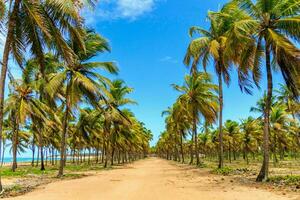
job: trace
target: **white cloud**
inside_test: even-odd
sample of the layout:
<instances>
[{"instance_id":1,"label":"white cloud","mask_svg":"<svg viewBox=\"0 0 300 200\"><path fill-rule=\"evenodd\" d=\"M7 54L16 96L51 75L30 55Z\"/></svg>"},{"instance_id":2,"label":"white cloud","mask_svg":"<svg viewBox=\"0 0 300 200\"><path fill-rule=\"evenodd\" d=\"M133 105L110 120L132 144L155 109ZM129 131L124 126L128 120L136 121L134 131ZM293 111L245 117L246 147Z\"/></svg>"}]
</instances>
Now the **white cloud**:
<instances>
[{"instance_id":1,"label":"white cloud","mask_svg":"<svg viewBox=\"0 0 300 200\"><path fill-rule=\"evenodd\" d=\"M150 12L154 9L156 2L162 0L104 0L100 1L95 11L87 10L86 9L83 13L86 19L86 23L91 24L95 23L98 19L99 20L125 19L134 20L143 15Z\"/></svg>"},{"instance_id":2,"label":"white cloud","mask_svg":"<svg viewBox=\"0 0 300 200\"><path fill-rule=\"evenodd\" d=\"M149 12L153 9L154 5L154 0L118 0L117 3L117 11L119 11L122 17L135 18L145 13Z\"/></svg>"},{"instance_id":3,"label":"white cloud","mask_svg":"<svg viewBox=\"0 0 300 200\"><path fill-rule=\"evenodd\" d=\"M175 63L179 63L177 62L179 61L170 56L166 56L162 58L158 61L163 62Z\"/></svg>"}]
</instances>

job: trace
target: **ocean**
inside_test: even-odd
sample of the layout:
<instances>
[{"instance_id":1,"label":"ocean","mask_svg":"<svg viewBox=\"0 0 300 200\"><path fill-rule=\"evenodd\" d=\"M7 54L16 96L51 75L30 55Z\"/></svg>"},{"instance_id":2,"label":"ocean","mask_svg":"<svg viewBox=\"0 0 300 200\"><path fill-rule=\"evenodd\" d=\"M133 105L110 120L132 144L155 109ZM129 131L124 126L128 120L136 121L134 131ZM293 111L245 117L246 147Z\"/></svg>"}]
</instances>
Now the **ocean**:
<instances>
[{"instance_id":1,"label":"ocean","mask_svg":"<svg viewBox=\"0 0 300 200\"><path fill-rule=\"evenodd\" d=\"M19 159L17 156L17 162L31 162L32 160L33 159L28 157L28 158L23 157L25 158L20 157ZM12 157L4 157L4 161L3 159L4 163L10 163L14 160L13 159Z\"/></svg>"}]
</instances>

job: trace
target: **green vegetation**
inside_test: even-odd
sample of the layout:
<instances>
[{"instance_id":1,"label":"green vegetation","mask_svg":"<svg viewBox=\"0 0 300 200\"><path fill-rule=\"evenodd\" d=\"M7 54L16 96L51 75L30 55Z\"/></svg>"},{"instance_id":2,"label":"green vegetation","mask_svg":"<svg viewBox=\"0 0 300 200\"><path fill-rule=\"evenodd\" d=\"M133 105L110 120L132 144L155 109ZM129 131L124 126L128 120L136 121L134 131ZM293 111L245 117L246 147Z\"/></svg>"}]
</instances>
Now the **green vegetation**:
<instances>
[{"instance_id":1,"label":"green vegetation","mask_svg":"<svg viewBox=\"0 0 300 200\"><path fill-rule=\"evenodd\" d=\"M217 168L213 170L213 174L214 173L222 175L226 175L225 176L230 174L230 173L234 171L232 168L226 166L226 167L221 168Z\"/></svg>"},{"instance_id":2,"label":"green vegetation","mask_svg":"<svg viewBox=\"0 0 300 200\"><path fill-rule=\"evenodd\" d=\"M46 167L45 170L40 170L39 168L30 166L31 165L25 165L21 166L17 166L19 167L14 171L11 170L11 167L7 166L2 167L2 169L1 174L3 178L13 178L24 177L28 177L36 175L44 175L48 176L55 177L57 171L59 166L55 165L51 165ZM106 169L111 169L111 167L106 168L105 169L103 165L94 163L90 164L86 163L76 164L69 163L65 166L64 171L65 169L66 173L64 177L70 177L74 175L73 173L76 172L80 173L78 175L82 176L84 172L94 171L98 171Z\"/></svg>"},{"instance_id":3,"label":"green vegetation","mask_svg":"<svg viewBox=\"0 0 300 200\"><path fill-rule=\"evenodd\" d=\"M299 121L300 113L299 95L300 87L300 62L299 57L300 51L296 44L300 38L300 26L299 19L300 4L299 0L290 0L286 1L276 0L232 0L226 4L217 12L208 11L208 18L210 22L210 28L206 30L200 27L190 27L190 34L192 40L188 47L184 62L190 69L191 75L186 77L183 88L176 85L175 89L181 93L171 107L166 112L166 130L162 132L156 147L156 153L161 157L185 163L188 158L189 163L199 165L202 161L210 167L217 164L218 168L212 171L220 174L227 175L239 169L241 165L230 167L233 163L241 161L247 166L255 163L254 171L258 170L257 162L262 162L260 173L252 173L257 176L256 181L267 181L269 177L269 163L271 158L274 167L278 167L287 160L299 167L300 147L300 125ZM228 120L223 123L223 83L229 85L233 68L237 70L238 78L238 83L242 91L251 95L255 85L260 88L263 72L266 72L267 85L265 95L249 111L259 114L259 118L250 116L238 121ZM286 84L280 84L277 90L273 88L272 74L280 70ZM217 75L218 87L215 86L206 70L209 61L213 61L214 70ZM204 72L199 71L202 65ZM195 33L200 36L195 38Z\"/></svg>"},{"instance_id":4,"label":"green vegetation","mask_svg":"<svg viewBox=\"0 0 300 200\"><path fill-rule=\"evenodd\" d=\"M57 177L63 177L65 169L68 177L77 177L81 175L69 173L70 172L97 170L107 168L116 163L122 164L146 157L150 148L148 143L152 138L152 134L134 115L126 106L136 102L126 97L133 91L123 80L113 80L103 75L104 73L112 77L118 73L118 68L114 62L108 61L99 61L94 57L102 53L109 53L111 49L107 40L93 30L86 27L80 11L86 7L94 7L97 1L38 1L16 0L9 3L0 0L0 32L6 31L0 81L0 143L3 147L0 152L2 161L6 145L10 142L13 161L11 168L3 167L0 174L4 177L22 177L30 174L37 175L46 174L52 175L58 171ZM31 166L18 166L17 157L29 148L32 152L32 161ZM9 58L13 58L22 71L22 78L16 78L8 69ZM8 80L8 97L4 99L7 76ZM2 191L2 185L0 181L0 191Z\"/></svg>"},{"instance_id":5,"label":"green vegetation","mask_svg":"<svg viewBox=\"0 0 300 200\"><path fill-rule=\"evenodd\" d=\"M274 176L269 178L268 181L269 182L280 184L294 185L298 185L296 186L300 187L300 176L298 175L287 175L283 176Z\"/></svg>"}]
</instances>

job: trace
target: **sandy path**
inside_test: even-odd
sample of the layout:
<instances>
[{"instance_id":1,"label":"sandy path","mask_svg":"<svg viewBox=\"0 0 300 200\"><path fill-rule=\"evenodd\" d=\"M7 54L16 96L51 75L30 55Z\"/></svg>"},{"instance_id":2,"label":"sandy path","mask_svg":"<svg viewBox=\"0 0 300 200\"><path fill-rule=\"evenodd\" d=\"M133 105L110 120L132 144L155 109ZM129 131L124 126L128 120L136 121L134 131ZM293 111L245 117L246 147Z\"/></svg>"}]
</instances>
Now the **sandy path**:
<instances>
[{"instance_id":1,"label":"sandy path","mask_svg":"<svg viewBox=\"0 0 300 200\"><path fill-rule=\"evenodd\" d=\"M228 180L221 181L220 177L208 174L206 170L191 169L187 166L177 166L167 161L156 158L150 158L119 169L101 172L97 175L80 179L57 182L52 183L45 186L23 196L10 199L19 200L109 200L193 200L197 199L202 200L278 200L298 199L300 197L274 194L268 191L234 185Z\"/></svg>"}]
</instances>

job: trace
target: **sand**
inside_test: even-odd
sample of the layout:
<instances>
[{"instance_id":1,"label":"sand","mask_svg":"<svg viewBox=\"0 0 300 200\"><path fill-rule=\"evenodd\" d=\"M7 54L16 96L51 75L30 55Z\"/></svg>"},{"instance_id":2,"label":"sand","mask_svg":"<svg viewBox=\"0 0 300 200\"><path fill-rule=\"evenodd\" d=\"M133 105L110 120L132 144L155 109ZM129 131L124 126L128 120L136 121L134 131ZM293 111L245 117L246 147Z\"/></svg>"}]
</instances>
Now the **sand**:
<instances>
[{"instance_id":1,"label":"sand","mask_svg":"<svg viewBox=\"0 0 300 200\"><path fill-rule=\"evenodd\" d=\"M156 158L149 158L144 160L138 161L133 164L127 165L115 170L102 171L96 175L79 179L54 182L39 188L22 196L9 199L20 200L197 200L279 200L300 199L300 196L281 194L281 192L273 193L269 191L252 187L243 186L230 182L229 178L222 179L222 177L210 174L207 170L201 169L195 169L186 165L179 166L172 162Z\"/></svg>"}]
</instances>

